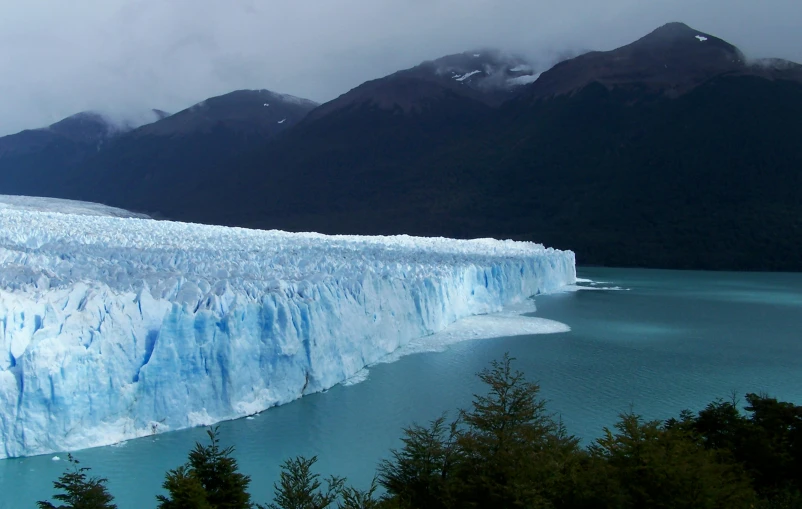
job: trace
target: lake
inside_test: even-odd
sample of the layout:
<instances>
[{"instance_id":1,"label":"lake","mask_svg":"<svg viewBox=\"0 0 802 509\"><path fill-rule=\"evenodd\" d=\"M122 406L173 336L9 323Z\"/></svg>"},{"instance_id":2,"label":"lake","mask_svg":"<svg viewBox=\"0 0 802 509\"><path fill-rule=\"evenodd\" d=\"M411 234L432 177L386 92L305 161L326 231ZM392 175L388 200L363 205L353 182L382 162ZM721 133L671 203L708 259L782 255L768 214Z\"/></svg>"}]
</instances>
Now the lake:
<instances>
[{"instance_id":1,"label":"lake","mask_svg":"<svg viewBox=\"0 0 802 509\"><path fill-rule=\"evenodd\" d=\"M268 503L281 461L294 455L319 456L318 472L345 475L355 484L364 488L373 476L376 464L398 445L402 427L414 422L422 423L470 404L473 393L484 391L474 374L507 352L517 359L515 366L539 384L552 412L559 414L570 432L591 441L621 413L631 410L650 419L666 419L686 408L698 410L715 398L760 391L797 404L802 403L802 274L730 273L590 268L579 268L579 277L592 280L577 291L536 297L537 317L568 325L570 332L471 340L450 344L437 353L419 353L371 367L364 381L306 397L250 418L220 424L222 444L235 446L241 471L252 476L251 492L256 502ZM80 451L74 455L96 475L106 477L120 509L153 508L165 472L182 464L196 440L206 440L204 429L191 429L130 441L120 445ZM52 483L64 469L66 454L58 454L62 461L53 461L53 455L0 461L0 509L34 508L36 501L53 495Z\"/></svg>"}]
</instances>

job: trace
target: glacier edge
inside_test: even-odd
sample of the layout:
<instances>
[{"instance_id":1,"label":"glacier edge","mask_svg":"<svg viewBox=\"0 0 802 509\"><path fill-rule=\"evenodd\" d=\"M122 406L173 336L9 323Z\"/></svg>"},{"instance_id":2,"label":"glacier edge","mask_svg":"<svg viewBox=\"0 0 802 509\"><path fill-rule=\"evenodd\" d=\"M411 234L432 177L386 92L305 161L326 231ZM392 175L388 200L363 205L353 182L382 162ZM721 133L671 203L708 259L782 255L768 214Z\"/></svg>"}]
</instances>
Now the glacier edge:
<instances>
[{"instance_id":1,"label":"glacier edge","mask_svg":"<svg viewBox=\"0 0 802 509\"><path fill-rule=\"evenodd\" d=\"M335 385L416 338L438 332L461 317L498 311L505 305L576 282L574 254L529 243L485 239L470 241L400 237L332 236L268 232L137 219L78 216L44 212L4 211L0 218L0 397L0 458L48 453L111 444L127 439L246 416Z\"/></svg>"}]
</instances>

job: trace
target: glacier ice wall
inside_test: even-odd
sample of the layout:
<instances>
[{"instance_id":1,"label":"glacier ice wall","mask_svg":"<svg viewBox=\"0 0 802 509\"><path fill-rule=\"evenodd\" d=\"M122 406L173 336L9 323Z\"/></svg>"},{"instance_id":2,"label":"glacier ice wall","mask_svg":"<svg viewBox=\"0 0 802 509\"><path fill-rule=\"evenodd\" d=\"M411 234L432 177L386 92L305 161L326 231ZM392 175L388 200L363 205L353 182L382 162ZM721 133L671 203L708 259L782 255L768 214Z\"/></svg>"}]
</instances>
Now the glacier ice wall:
<instances>
[{"instance_id":1,"label":"glacier ice wall","mask_svg":"<svg viewBox=\"0 0 802 509\"><path fill-rule=\"evenodd\" d=\"M433 238L333 236L239 229L148 220L6 209L0 211L0 458L105 445L125 439L245 416L332 386L412 340L438 331L462 317L499 310L501 306L575 282L574 254L529 243L485 239L466 241Z\"/></svg>"}]
</instances>

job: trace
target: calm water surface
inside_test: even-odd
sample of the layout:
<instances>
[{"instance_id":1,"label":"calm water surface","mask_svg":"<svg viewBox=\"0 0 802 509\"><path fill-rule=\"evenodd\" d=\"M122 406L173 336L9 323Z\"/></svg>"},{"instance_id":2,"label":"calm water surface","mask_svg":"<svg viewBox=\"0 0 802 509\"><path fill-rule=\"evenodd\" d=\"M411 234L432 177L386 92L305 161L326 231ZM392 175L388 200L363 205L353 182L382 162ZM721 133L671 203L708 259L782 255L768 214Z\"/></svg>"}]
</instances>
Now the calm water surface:
<instances>
[{"instance_id":1,"label":"calm water surface","mask_svg":"<svg viewBox=\"0 0 802 509\"><path fill-rule=\"evenodd\" d=\"M596 287L623 287L627 291L584 291L537 297L537 316L562 322L572 327L569 333L469 341L452 345L445 352L420 354L371 368L367 381L353 386L335 388L268 411L256 417L220 424L222 442L235 445L241 470L253 477L251 492L257 502L269 501L281 461L293 455L318 455L320 473L346 475L353 483L364 487L372 478L376 464L398 445L401 428L415 421L424 422L470 404L473 393L483 391L474 374L507 351L517 358L517 367L539 382L552 411L559 413L572 433L592 440L621 413L632 409L648 418L665 419L685 408L697 410L716 397L728 398L731 393L764 392L802 405L802 274L722 273L580 268L578 276L600 282ZM122 445L79 451L75 456L96 475L106 477L120 509L152 508L166 470L182 464L195 441L206 439L201 428L130 441ZM36 500L52 495L51 482L63 471L64 463L45 456L0 461L0 509L34 508Z\"/></svg>"}]
</instances>

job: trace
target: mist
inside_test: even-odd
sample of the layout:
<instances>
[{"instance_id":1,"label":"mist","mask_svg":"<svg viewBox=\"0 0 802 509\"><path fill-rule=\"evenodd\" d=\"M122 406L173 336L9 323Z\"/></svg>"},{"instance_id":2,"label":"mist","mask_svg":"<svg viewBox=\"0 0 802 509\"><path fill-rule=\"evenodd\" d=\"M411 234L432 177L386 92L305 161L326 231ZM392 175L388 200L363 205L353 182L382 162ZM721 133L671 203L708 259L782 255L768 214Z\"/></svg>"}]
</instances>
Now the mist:
<instances>
[{"instance_id":1,"label":"mist","mask_svg":"<svg viewBox=\"0 0 802 509\"><path fill-rule=\"evenodd\" d=\"M0 1L0 135L50 124L82 110L98 111L120 123L146 118L152 107L174 113L204 99L239 89L268 89L325 103L363 82L452 53L492 47L523 56L540 70L564 57L586 50L608 50L633 41L669 21L680 21L735 44L750 58L777 57L802 62L801 2L797 0L772 0L760 3L743 0L689 0L645 2L632 0L377 0L232 0L225 2L206 0L83 0L68 2L56 0Z\"/></svg>"}]
</instances>

